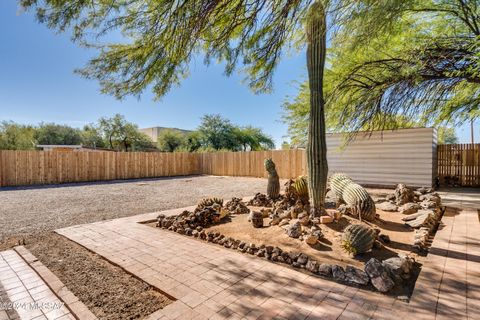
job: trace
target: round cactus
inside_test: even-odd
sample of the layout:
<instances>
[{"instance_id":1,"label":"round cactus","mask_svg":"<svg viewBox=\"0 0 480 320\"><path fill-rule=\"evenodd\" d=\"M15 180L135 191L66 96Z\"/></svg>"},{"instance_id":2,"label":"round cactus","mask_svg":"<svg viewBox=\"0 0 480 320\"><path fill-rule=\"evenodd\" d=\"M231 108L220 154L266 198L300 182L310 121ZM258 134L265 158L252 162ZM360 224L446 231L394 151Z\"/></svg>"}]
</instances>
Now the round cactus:
<instances>
[{"instance_id":1,"label":"round cactus","mask_svg":"<svg viewBox=\"0 0 480 320\"><path fill-rule=\"evenodd\" d=\"M361 220L372 221L376 218L376 209L375 204L373 200L368 193L364 187L352 182L346 186L343 192L343 198L351 210L352 215L357 217Z\"/></svg>"},{"instance_id":2,"label":"round cactus","mask_svg":"<svg viewBox=\"0 0 480 320\"><path fill-rule=\"evenodd\" d=\"M309 196L308 189L308 180L307 176L300 176L295 179L293 186L293 187L298 198L309 201L308 200Z\"/></svg>"},{"instance_id":3,"label":"round cactus","mask_svg":"<svg viewBox=\"0 0 480 320\"><path fill-rule=\"evenodd\" d=\"M213 197L215 198L207 198L200 200L198 204L197 205L197 210L199 210L204 209L204 208L213 206L214 204L218 204L221 208L223 205L223 199L217 198Z\"/></svg>"},{"instance_id":4,"label":"round cactus","mask_svg":"<svg viewBox=\"0 0 480 320\"><path fill-rule=\"evenodd\" d=\"M343 192L346 186L351 183L353 182L351 178L346 175L342 173L336 173L331 176L329 180L330 184L330 187L335 194L336 198L337 198L337 202L341 203L344 202L343 196Z\"/></svg>"},{"instance_id":5,"label":"round cactus","mask_svg":"<svg viewBox=\"0 0 480 320\"><path fill-rule=\"evenodd\" d=\"M342 237L341 243L341 247L347 252L354 255L364 253L371 249L373 246L376 236L374 229L362 224L354 224L347 227L344 231Z\"/></svg>"}]
</instances>

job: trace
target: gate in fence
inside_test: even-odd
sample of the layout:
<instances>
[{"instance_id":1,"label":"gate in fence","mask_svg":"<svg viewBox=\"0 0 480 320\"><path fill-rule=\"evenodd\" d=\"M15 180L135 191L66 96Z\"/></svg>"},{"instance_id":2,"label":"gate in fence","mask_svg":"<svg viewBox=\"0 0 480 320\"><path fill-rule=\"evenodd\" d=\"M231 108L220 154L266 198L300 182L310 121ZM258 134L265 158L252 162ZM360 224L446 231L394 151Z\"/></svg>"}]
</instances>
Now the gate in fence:
<instances>
[{"instance_id":1,"label":"gate in fence","mask_svg":"<svg viewBox=\"0 0 480 320\"><path fill-rule=\"evenodd\" d=\"M437 146L438 176L440 185L445 186L480 187L480 144L446 144Z\"/></svg>"}]
</instances>

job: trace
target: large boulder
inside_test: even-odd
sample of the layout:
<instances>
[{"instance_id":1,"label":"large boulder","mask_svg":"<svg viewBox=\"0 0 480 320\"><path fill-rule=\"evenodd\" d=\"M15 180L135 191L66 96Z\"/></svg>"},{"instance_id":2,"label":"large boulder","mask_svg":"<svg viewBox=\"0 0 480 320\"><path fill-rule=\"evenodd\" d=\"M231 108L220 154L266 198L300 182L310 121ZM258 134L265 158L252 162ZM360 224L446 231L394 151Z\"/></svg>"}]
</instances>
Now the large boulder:
<instances>
[{"instance_id":1,"label":"large boulder","mask_svg":"<svg viewBox=\"0 0 480 320\"><path fill-rule=\"evenodd\" d=\"M375 258L371 258L365 265L365 270L366 274L370 277L370 280L372 284L378 291L383 292L387 292L391 290L395 285L395 283L390 276L386 268L379 260Z\"/></svg>"}]
</instances>

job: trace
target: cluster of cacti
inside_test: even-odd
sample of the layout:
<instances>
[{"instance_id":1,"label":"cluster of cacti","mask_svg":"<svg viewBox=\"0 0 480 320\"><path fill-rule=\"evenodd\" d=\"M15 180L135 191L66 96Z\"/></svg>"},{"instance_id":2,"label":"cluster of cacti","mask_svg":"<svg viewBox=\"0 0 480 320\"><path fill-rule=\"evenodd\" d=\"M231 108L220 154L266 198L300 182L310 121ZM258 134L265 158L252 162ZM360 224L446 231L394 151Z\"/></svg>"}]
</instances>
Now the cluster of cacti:
<instances>
[{"instance_id":1,"label":"cluster of cacti","mask_svg":"<svg viewBox=\"0 0 480 320\"><path fill-rule=\"evenodd\" d=\"M297 197L301 199L304 202L308 201L309 196L308 189L308 180L307 176L300 176L295 179L293 186Z\"/></svg>"},{"instance_id":2,"label":"cluster of cacti","mask_svg":"<svg viewBox=\"0 0 480 320\"><path fill-rule=\"evenodd\" d=\"M223 200L224 199L212 197L214 198L206 198L199 201L197 205L196 211L202 210L206 208L206 207L210 207L216 204L220 206L221 208L223 205Z\"/></svg>"},{"instance_id":3,"label":"cluster of cacti","mask_svg":"<svg viewBox=\"0 0 480 320\"><path fill-rule=\"evenodd\" d=\"M346 175L342 173L335 173L330 177L329 182L331 190L333 191L339 204L344 202L343 197L343 192L346 186L351 183L353 182L351 178Z\"/></svg>"},{"instance_id":4,"label":"cluster of cacti","mask_svg":"<svg viewBox=\"0 0 480 320\"><path fill-rule=\"evenodd\" d=\"M267 194L271 199L277 199L280 193L280 186L279 177L275 167L275 164L271 158L267 158L269 159L265 159L264 164L265 168L268 173L268 177Z\"/></svg>"},{"instance_id":5,"label":"cluster of cacti","mask_svg":"<svg viewBox=\"0 0 480 320\"><path fill-rule=\"evenodd\" d=\"M365 188L353 182L353 180L344 174L340 174L336 173L330 179L330 186L337 198L337 203L345 203L348 207L352 215L356 216L361 220L371 221L375 219L376 213L375 203Z\"/></svg>"},{"instance_id":6,"label":"cluster of cacti","mask_svg":"<svg viewBox=\"0 0 480 320\"><path fill-rule=\"evenodd\" d=\"M366 252L372 248L375 241L376 235L374 229L362 224L354 224L349 226L344 230L341 241L341 247L347 252L354 255L359 254Z\"/></svg>"}]
</instances>

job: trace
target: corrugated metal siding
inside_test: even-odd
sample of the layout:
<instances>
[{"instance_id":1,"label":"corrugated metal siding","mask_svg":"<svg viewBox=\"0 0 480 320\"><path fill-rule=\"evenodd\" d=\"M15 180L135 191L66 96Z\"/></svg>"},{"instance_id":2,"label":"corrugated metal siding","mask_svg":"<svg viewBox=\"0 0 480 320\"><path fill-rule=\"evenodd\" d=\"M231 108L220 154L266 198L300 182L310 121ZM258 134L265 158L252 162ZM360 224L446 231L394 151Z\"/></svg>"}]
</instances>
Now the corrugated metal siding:
<instances>
[{"instance_id":1,"label":"corrugated metal siding","mask_svg":"<svg viewBox=\"0 0 480 320\"><path fill-rule=\"evenodd\" d=\"M432 128L416 128L395 130L365 134L361 133L350 143L346 144L342 134L328 134L327 139L329 168L330 174L337 172L343 172L351 176L356 182L366 185L393 186L398 183L404 183L410 186L431 186L433 182L435 166L436 146L436 131Z\"/></svg>"}]
</instances>

